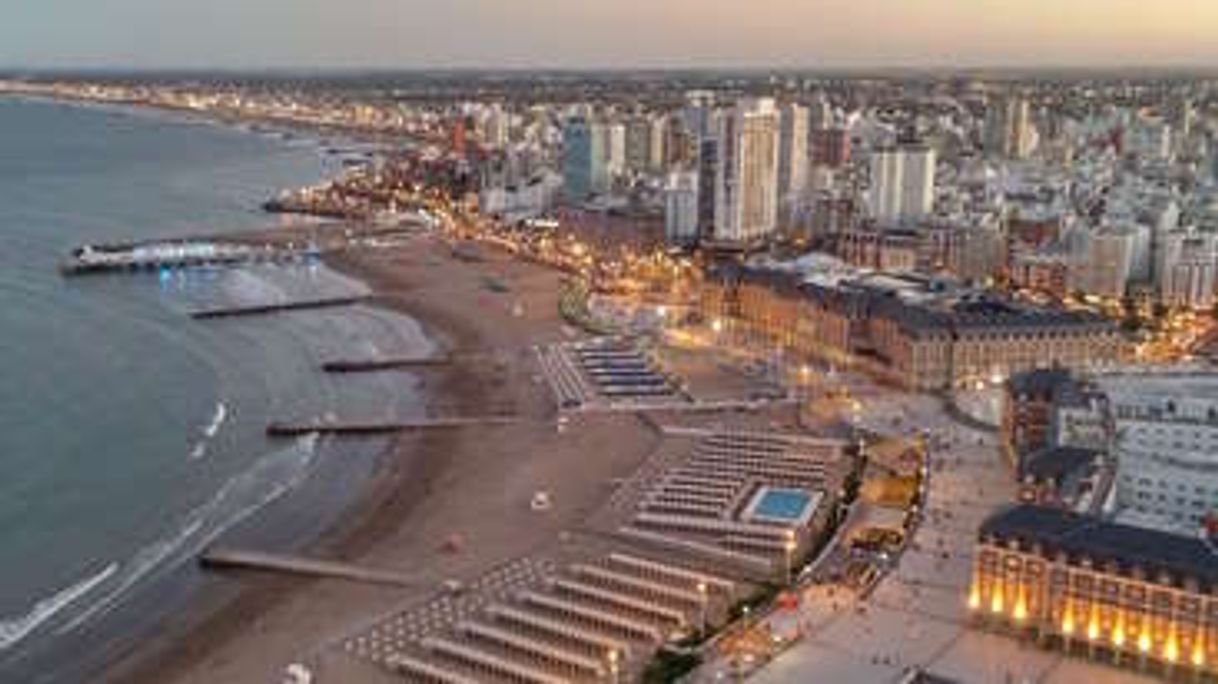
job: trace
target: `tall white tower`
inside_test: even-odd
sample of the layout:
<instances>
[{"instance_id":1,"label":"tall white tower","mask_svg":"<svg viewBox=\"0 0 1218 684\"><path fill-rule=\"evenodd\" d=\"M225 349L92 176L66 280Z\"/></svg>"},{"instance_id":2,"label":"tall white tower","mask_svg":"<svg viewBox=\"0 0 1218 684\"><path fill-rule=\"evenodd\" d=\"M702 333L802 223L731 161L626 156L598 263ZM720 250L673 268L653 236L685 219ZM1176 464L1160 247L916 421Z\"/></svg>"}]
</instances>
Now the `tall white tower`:
<instances>
[{"instance_id":1,"label":"tall white tower","mask_svg":"<svg viewBox=\"0 0 1218 684\"><path fill-rule=\"evenodd\" d=\"M936 154L932 148L922 145L904 145L894 149L877 150L871 157L871 182L869 196L869 205L873 217L882 222L891 223L918 219L932 212L934 199Z\"/></svg>"},{"instance_id":2,"label":"tall white tower","mask_svg":"<svg viewBox=\"0 0 1218 684\"><path fill-rule=\"evenodd\" d=\"M779 117L774 101L769 98L743 100L719 122L719 137L720 152L715 187L715 237L717 241L731 243L747 243L766 238L775 231L777 223L779 147Z\"/></svg>"}]
</instances>

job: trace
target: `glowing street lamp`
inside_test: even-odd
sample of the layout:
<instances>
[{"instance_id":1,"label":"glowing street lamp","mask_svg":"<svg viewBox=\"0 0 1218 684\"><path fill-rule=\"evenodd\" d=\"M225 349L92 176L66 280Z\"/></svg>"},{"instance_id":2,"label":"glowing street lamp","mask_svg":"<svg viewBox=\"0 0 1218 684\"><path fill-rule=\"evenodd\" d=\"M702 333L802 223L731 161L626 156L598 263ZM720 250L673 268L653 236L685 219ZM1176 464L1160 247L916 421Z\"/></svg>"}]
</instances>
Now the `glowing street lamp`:
<instances>
[{"instance_id":1,"label":"glowing street lamp","mask_svg":"<svg viewBox=\"0 0 1218 684\"><path fill-rule=\"evenodd\" d=\"M705 636L707 627L707 616L708 588L705 581L699 581L697 585L697 589L700 601L700 634Z\"/></svg>"},{"instance_id":2,"label":"glowing street lamp","mask_svg":"<svg viewBox=\"0 0 1218 684\"><path fill-rule=\"evenodd\" d=\"M791 575L791 568L792 556L797 546L793 531L788 530L786 540L784 546L785 584L790 585L792 580Z\"/></svg>"}]
</instances>

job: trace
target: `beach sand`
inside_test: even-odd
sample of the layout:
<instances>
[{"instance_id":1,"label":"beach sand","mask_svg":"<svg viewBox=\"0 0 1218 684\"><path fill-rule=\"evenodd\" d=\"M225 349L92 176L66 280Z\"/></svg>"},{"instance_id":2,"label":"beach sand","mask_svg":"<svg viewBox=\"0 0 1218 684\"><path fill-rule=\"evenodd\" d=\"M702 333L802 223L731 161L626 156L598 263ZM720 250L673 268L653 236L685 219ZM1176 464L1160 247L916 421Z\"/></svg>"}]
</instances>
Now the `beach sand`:
<instances>
[{"instance_id":1,"label":"beach sand","mask_svg":"<svg viewBox=\"0 0 1218 684\"><path fill-rule=\"evenodd\" d=\"M484 248L475 262L454 258L449 247L437 238L420 236L397 248L333 255L327 263L370 284L380 304L412 315L458 361L448 366L419 371L432 413L470 415L507 411L521 419L512 425L471 427L400 437L389 451L366 496L338 526L308 550L309 555L391 569L418 579L417 586L403 589L252 573L226 574L223 581L239 586L236 599L197 605L197 615L171 620L164 633L119 658L101 680L112 682L280 682L287 663L306 662L320 681L363 682L396 681L389 674L341 655L335 642L382 615L437 595L448 578L469 582L497 565L558 545L561 531L575 529L609 497L615 479L629 476L659 444L659 437L633 415L600 416L559 434L551 392L538 374L532 345L564 339L567 334L557 312L558 273ZM552 493L554 507L543 514L529 510L529 501L538 489ZM459 552L446 549L446 542L457 534L464 542Z\"/></svg>"}]
</instances>

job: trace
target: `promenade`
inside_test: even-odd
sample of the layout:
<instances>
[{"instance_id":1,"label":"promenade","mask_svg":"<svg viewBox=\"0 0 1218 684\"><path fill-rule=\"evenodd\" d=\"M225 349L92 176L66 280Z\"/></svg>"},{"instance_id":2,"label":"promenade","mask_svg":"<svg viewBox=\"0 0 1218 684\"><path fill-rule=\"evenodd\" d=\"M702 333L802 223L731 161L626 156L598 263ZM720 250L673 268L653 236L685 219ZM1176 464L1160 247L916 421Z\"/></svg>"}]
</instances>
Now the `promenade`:
<instances>
[{"instance_id":1,"label":"promenade","mask_svg":"<svg viewBox=\"0 0 1218 684\"><path fill-rule=\"evenodd\" d=\"M894 561L894 567L863 597L840 585L817 585L804 590L798 619L804 634L800 640L747 678L757 684L801 684L807 682L858 682L897 684L919 669L950 681L971 684L1073 684L1099 680L1121 684L1148 684L1155 679L1039 649L1034 644L970 627L966 596L971 576L972 548L978 526L992 511L1013 500L1014 485L992 433L976 430L952 420L937 397L903 393L888 389L873 393L864 382L855 381L856 394L869 395L859 416L860 427L882 434L894 430L894 415L903 425L923 427L944 440L948 448L931 452L932 467L924 516L904 553ZM736 669L730 662L715 659L698 672L697 682L717 682Z\"/></svg>"}]
</instances>

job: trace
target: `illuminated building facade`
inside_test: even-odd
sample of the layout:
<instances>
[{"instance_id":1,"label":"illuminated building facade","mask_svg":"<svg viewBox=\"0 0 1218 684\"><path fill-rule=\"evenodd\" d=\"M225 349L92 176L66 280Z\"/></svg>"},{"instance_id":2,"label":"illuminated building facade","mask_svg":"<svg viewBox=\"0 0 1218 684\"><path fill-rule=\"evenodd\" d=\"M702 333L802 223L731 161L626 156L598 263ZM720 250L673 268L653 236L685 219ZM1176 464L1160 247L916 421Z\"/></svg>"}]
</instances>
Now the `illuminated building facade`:
<instances>
[{"instance_id":1,"label":"illuminated building facade","mask_svg":"<svg viewBox=\"0 0 1218 684\"><path fill-rule=\"evenodd\" d=\"M836 361L853 361L906 387L922 390L937 390L1003 379L1015 372L1042 367L1084 368L1119 361L1124 355L1123 343L1115 324L1095 314L1039 308L998 300L973 292L939 291L940 281L912 274L863 274L829 283L811 282L796 273L737 267L715 269L703 284L702 313L707 320L717 320L754 341Z\"/></svg>"},{"instance_id":2,"label":"illuminated building facade","mask_svg":"<svg viewBox=\"0 0 1218 684\"><path fill-rule=\"evenodd\" d=\"M1212 541L1115 524L1063 510L1021 504L997 514L982 524L974 555L973 577L966 600L975 622L988 628L1014 633L1041 643L1127 666L1169 674L1192 671L1197 677L1218 675L1218 556Z\"/></svg>"}]
</instances>

